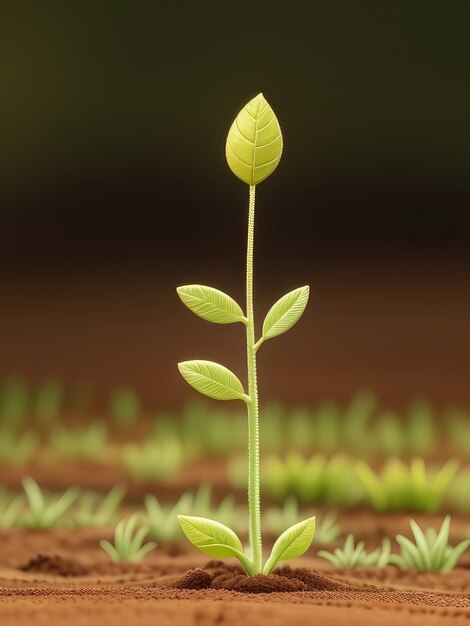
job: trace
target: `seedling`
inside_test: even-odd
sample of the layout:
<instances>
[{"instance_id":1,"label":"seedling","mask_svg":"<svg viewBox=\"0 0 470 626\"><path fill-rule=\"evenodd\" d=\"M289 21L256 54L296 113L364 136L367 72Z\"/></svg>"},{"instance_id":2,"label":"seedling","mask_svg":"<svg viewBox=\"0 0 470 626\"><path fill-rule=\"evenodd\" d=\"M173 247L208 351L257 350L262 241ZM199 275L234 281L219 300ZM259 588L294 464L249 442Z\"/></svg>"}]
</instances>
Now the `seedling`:
<instances>
[{"instance_id":1,"label":"seedling","mask_svg":"<svg viewBox=\"0 0 470 626\"><path fill-rule=\"evenodd\" d=\"M31 477L25 477L22 482L25 494L27 499L28 509L25 515L24 524L26 527L38 529L49 529L57 526L78 496L79 491L78 488L72 487L67 490L57 499L51 502L47 502L46 498L37 483Z\"/></svg>"},{"instance_id":2,"label":"seedling","mask_svg":"<svg viewBox=\"0 0 470 626\"><path fill-rule=\"evenodd\" d=\"M23 380L16 376L12 376L4 380L0 388L0 424L4 425L7 424L15 429L22 424L26 418L28 413L30 398L29 388Z\"/></svg>"},{"instance_id":3,"label":"seedling","mask_svg":"<svg viewBox=\"0 0 470 626\"><path fill-rule=\"evenodd\" d=\"M62 458L69 460L96 460L102 458L103 454L103 450L107 439L107 430L104 423L98 421L84 427L73 429L67 429L59 425L55 426L51 431L50 436L50 443L56 453Z\"/></svg>"},{"instance_id":4,"label":"seedling","mask_svg":"<svg viewBox=\"0 0 470 626\"><path fill-rule=\"evenodd\" d=\"M294 524L299 517L299 504L296 496L290 495L285 500L281 507L269 507L266 512L266 526L271 533L279 533L289 526ZM341 529L336 522L337 517L335 512L331 512L317 520L314 540L316 545L327 545L332 543L341 533Z\"/></svg>"},{"instance_id":5,"label":"seedling","mask_svg":"<svg viewBox=\"0 0 470 626\"><path fill-rule=\"evenodd\" d=\"M401 554L390 556L390 562L396 564L403 570L413 569L420 571L438 571L447 572L452 570L457 564L460 558L470 545L470 539L464 540L454 547L448 544L451 516L446 516L438 532L431 528L424 532L414 520L409 521L414 538L414 542L402 535L397 535L396 539L401 549Z\"/></svg>"},{"instance_id":6,"label":"seedling","mask_svg":"<svg viewBox=\"0 0 470 626\"><path fill-rule=\"evenodd\" d=\"M353 462L345 456L338 454L328 459L321 455L316 455L306 460L298 452L290 452L284 459L276 455L269 455L262 461L261 470L263 489L271 499L278 501L284 501L287 496L292 494L305 504L324 503L335 505L354 504L360 499L363 490L355 474ZM236 458L229 463L229 478L234 486L240 487L246 479L246 467L241 467L240 459Z\"/></svg>"},{"instance_id":7,"label":"seedling","mask_svg":"<svg viewBox=\"0 0 470 626\"><path fill-rule=\"evenodd\" d=\"M21 515L25 502L25 498L23 494L17 494L12 497L10 497L2 493L0 500L0 529L10 529L19 526Z\"/></svg>"},{"instance_id":8,"label":"seedling","mask_svg":"<svg viewBox=\"0 0 470 626\"><path fill-rule=\"evenodd\" d=\"M447 432L451 444L455 450L467 456L470 455L470 414L462 409L456 408L451 408L446 412Z\"/></svg>"},{"instance_id":9,"label":"seedling","mask_svg":"<svg viewBox=\"0 0 470 626\"><path fill-rule=\"evenodd\" d=\"M220 400L240 400L246 403L248 418L248 508L250 552L246 554L240 540L233 530L220 523L206 518L180 515L180 523L188 539L204 553L218 557L236 557L249 575L269 574L279 561L301 556L311 546L315 525L315 517L310 518L296 524L283 533L276 542L267 561L263 564L260 504L259 415L257 373L257 352L264 342L289 330L300 318L306 307L309 295L309 286L303 286L286 294L272 306L265 318L261 336L256 339L253 301L255 198L256 187L274 171L281 158L283 142L279 123L271 107L261 93L245 105L232 124L226 142L226 156L230 170L249 187L248 229L246 271L246 312L229 296L217 289L198 284L179 287L177 292L184 304L197 315L210 322L222 324L242 323L246 330L248 387L247 392L238 377L226 367L212 361L194 360L179 363L179 371L187 382L203 395Z\"/></svg>"},{"instance_id":10,"label":"seedling","mask_svg":"<svg viewBox=\"0 0 470 626\"><path fill-rule=\"evenodd\" d=\"M113 487L103 498L97 492L91 491L86 491L79 497L77 509L74 515L74 521L78 526L87 527L93 527L104 526L114 523L118 509L125 495L125 488L118 484Z\"/></svg>"},{"instance_id":11,"label":"seedling","mask_svg":"<svg viewBox=\"0 0 470 626\"><path fill-rule=\"evenodd\" d=\"M409 451L418 455L427 455L431 453L436 449L439 438L439 434L436 427L435 414L430 404L424 400L415 400L410 407L409 412L409 418L405 429Z\"/></svg>"},{"instance_id":12,"label":"seedling","mask_svg":"<svg viewBox=\"0 0 470 626\"><path fill-rule=\"evenodd\" d=\"M374 509L378 511L409 511L434 512L438 510L442 504L447 490L457 471L459 463L454 460L450 460L434 473L427 471L423 459L419 458L413 459L409 467L397 458L389 458L380 474L376 474L367 463L362 461L357 463L357 472L364 485Z\"/></svg>"},{"instance_id":13,"label":"seedling","mask_svg":"<svg viewBox=\"0 0 470 626\"><path fill-rule=\"evenodd\" d=\"M218 505L213 504L212 489L209 484L203 483L195 493L189 492L183 493L176 503L171 505L162 504L153 494L147 494L144 501L147 515L145 522L150 537L159 541L175 539L181 535L181 526L178 522L177 515L184 511L190 511L192 515L204 517L209 515L216 517L224 523L233 524L235 520L237 511L234 498L230 495L226 496Z\"/></svg>"},{"instance_id":14,"label":"seedling","mask_svg":"<svg viewBox=\"0 0 470 626\"><path fill-rule=\"evenodd\" d=\"M138 519L138 514L135 514L130 517L122 520L115 526L114 541L114 546L108 540L101 540L100 545L110 557L113 562L138 562L158 545L153 541L143 545L143 542L147 533L147 527L142 527L136 531L136 526Z\"/></svg>"},{"instance_id":15,"label":"seedling","mask_svg":"<svg viewBox=\"0 0 470 626\"><path fill-rule=\"evenodd\" d=\"M17 434L11 429L5 425L0 430L0 463L7 463L18 466L26 465L32 459L36 453L39 445L39 439L35 432L29 431L21 434Z\"/></svg>"},{"instance_id":16,"label":"seedling","mask_svg":"<svg viewBox=\"0 0 470 626\"><path fill-rule=\"evenodd\" d=\"M383 539L381 547L369 553L365 550L363 540L355 545L353 534L349 534L345 540L343 548L336 548L332 553L328 551L322 550L318 552L319 556L331 562L335 567L339 569L343 568L347 569L365 567L384 567L390 562L390 540L386 537Z\"/></svg>"},{"instance_id":17,"label":"seedling","mask_svg":"<svg viewBox=\"0 0 470 626\"><path fill-rule=\"evenodd\" d=\"M128 387L121 387L113 391L109 401L109 411L115 425L122 430L128 430L134 426L138 417L140 409L140 401L138 396L134 390Z\"/></svg>"},{"instance_id":18,"label":"seedling","mask_svg":"<svg viewBox=\"0 0 470 626\"><path fill-rule=\"evenodd\" d=\"M33 413L39 422L45 425L49 425L57 420L61 409L63 398L63 389L59 382L52 380L46 380L40 384L36 390L33 401Z\"/></svg>"},{"instance_id":19,"label":"seedling","mask_svg":"<svg viewBox=\"0 0 470 626\"><path fill-rule=\"evenodd\" d=\"M373 432L372 448L379 454L390 455L401 455L405 453L407 448L407 434L398 415L392 411L388 410L380 414L377 419L377 423Z\"/></svg>"},{"instance_id":20,"label":"seedling","mask_svg":"<svg viewBox=\"0 0 470 626\"><path fill-rule=\"evenodd\" d=\"M315 545L328 545L332 543L341 535L342 531L340 526L337 522L337 516L336 512L332 511L320 518L316 528L315 537Z\"/></svg>"},{"instance_id":21,"label":"seedling","mask_svg":"<svg viewBox=\"0 0 470 626\"><path fill-rule=\"evenodd\" d=\"M123 456L123 460L126 471L133 479L139 482L144 482L167 479L176 473L180 467L182 462L182 450L180 442L175 438L169 437L164 441L160 442L149 440L142 445L133 444L129 444L124 447Z\"/></svg>"},{"instance_id":22,"label":"seedling","mask_svg":"<svg viewBox=\"0 0 470 626\"><path fill-rule=\"evenodd\" d=\"M470 467L467 467L456 476L449 488L448 493L448 500L452 505L452 506L465 512L470 514Z\"/></svg>"},{"instance_id":23,"label":"seedling","mask_svg":"<svg viewBox=\"0 0 470 626\"><path fill-rule=\"evenodd\" d=\"M236 509L235 498L230 494L226 496L219 504L213 504L212 487L209 483L202 483L195 493L192 505L192 509L195 516L205 517L214 514L221 523L232 524L236 516Z\"/></svg>"},{"instance_id":24,"label":"seedling","mask_svg":"<svg viewBox=\"0 0 470 626\"><path fill-rule=\"evenodd\" d=\"M376 397L372 392L364 390L356 394L352 399L343 417L342 434L344 441L349 449L356 451L362 451L367 444L368 423L371 418L376 405Z\"/></svg>"},{"instance_id":25,"label":"seedling","mask_svg":"<svg viewBox=\"0 0 470 626\"><path fill-rule=\"evenodd\" d=\"M185 491L174 505L166 506L161 503L153 494L147 494L144 499L147 516L145 522L148 534L152 538L160 542L177 539L181 534L181 527L177 519L177 515L182 511L191 510L193 499L193 494Z\"/></svg>"}]
</instances>

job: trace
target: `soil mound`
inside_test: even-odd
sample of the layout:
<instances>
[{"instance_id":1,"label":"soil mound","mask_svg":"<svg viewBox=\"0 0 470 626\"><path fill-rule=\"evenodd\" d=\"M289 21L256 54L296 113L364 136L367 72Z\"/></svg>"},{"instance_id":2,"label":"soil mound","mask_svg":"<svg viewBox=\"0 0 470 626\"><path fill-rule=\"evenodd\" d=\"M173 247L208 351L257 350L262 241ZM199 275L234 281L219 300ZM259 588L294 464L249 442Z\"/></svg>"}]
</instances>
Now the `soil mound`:
<instances>
[{"instance_id":1,"label":"soil mound","mask_svg":"<svg viewBox=\"0 0 470 626\"><path fill-rule=\"evenodd\" d=\"M28 561L25 565L20 567L21 570L27 572L38 572L51 574L65 577L82 576L87 575L89 572L88 568L73 560L61 558L59 555L49 556L39 554L38 556Z\"/></svg>"},{"instance_id":2,"label":"soil mound","mask_svg":"<svg viewBox=\"0 0 470 626\"><path fill-rule=\"evenodd\" d=\"M217 561L212 561L203 569L195 569L189 571L173 585L177 589L202 589L206 588L221 589L246 593L283 593L305 591L331 591L349 589L349 585L335 581L314 571L306 569L292 569L288 566L277 569L273 574L265 575L247 576L239 566L230 566Z\"/></svg>"},{"instance_id":3,"label":"soil mound","mask_svg":"<svg viewBox=\"0 0 470 626\"><path fill-rule=\"evenodd\" d=\"M199 568L186 572L173 586L174 588L183 589L201 589L210 588L212 580L209 573Z\"/></svg>"},{"instance_id":4,"label":"soil mound","mask_svg":"<svg viewBox=\"0 0 470 626\"><path fill-rule=\"evenodd\" d=\"M261 574L249 577L244 574L238 574L228 573L226 574L221 574L214 578L211 583L211 588L223 589L245 593L269 593L292 592L304 591L308 590L307 585L301 581L294 578L290 579L276 574L264 575Z\"/></svg>"}]
</instances>

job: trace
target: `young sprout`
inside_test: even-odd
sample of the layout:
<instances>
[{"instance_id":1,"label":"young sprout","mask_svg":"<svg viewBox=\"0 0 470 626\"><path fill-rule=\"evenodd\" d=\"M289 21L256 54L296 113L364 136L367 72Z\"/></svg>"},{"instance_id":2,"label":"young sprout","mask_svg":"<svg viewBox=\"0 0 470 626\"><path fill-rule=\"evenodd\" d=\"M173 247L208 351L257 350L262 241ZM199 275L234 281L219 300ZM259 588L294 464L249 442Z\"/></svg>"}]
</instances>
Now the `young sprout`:
<instances>
[{"instance_id":1,"label":"young sprout","mask_svg":"<svg viewBox=\"0 0 470 626\"><path fill-rule=\"evenodd\" d=\"M427 455L432 453L437 447L439 440L439 434L437 430L436 423L432 406L425 400L415 400L411 405L409 409L409 416L405 430L409 450L414 454L421 455Z\"/></svg>"},{"instance_id":2,"label":"young sprout","mask_svg":"<svg viewBox=\"0 0 470 626\"><path fill-rule=\"evenodd\" d=\"M349 534L345 540L343 548L336 548L332 553L328 551L322 550L318 552L319 556L331 562L338 569L347 569L365 567L384 567L390 562L390 540L386 537L383 539L381 547L369 553L366 552L363 540L355 545L353 534Z\"/></svg>"},{"instance_id":3,"label":"young sprout","mask_svg":"<svg viewBox=\"0 0 470 626\"><path fill-rule=\"evenodd\" d=\"M63 398L63 389L59 382L51 379L43 381L37 388L33 400L33 413L37 420L43 424L48 425L56 421L59 415L61 409Z\"/></svg>"},{"instance_id":4,"label":"young sprout","mask_svg":"<svg viewBox=\"0 0 470 626\"><path fill-rule=\"evenodd\" d=\"M29 408L30 396L29 389L26 383L20 377L12 376L4 380L0 388L0 423L4 425L8 424L11 428L16 428L22 424L27 416Z\"/></svg>"},{"instance_id":5,"label":"young sprout","mask_svg":"<svg viewBox=\"0 0 470 626\"><path fill-rule=\"evenodd\" d=\"M218 520L225 524L230 524L234 521L236 513L235 499L233 495L229 494L217 505L213 503L212 488L209 483L202 483L194 494L194 499L192 505L193 514L197 516L205 517L214 515Z\"/></svg>"},{"instance_id":6,"label":"young sprout","mask_svg":"<svg viewBox=\"0 0 470 626\"><path fill-rule=\"evenodd\" d=\"M407 434L398 415L392 411L387 410L377 415L377 422L373 434L373 446L376 452L380 455L401 455L405 453L407 448Z\"/></svg>"},{"instance_id":7,"label":"young sprout","mask_svg":"<svg viewBox=\"0 0 470 626\"><path fill-rule=\"evenodd\" d=\"M177 515L184 511L191 510L193 499L193 494L189 492L185 492L174 505L166 506L159 502L157 498L151 494L147 494L144 499L146 511L146 518L145 523L148 533L151 538L161 542L175 539L181 535L181 527L178 522Z\"/></svg>"},{"instance_id":8,"label":"young sprout","mask_svg":"<svg viewBox=\"0 0 470 626\"><path fill-rule=\"evenodd\" d=\"M295 523L299 516L299 504L297 499L294 495L290 495L285 500L281 507L271 507L267 509L265 518L266 520L266 526L270 532L279 533ZM324 517L318 519L316 525L314 542L318 545L327 545L333 542L341 533L341 529L336 522L337 517L335 512L330 512Z\"/></svg>"},{"instance_id":9,"label":"young sprout","mask_svg":"<svg viewBox=\"0 0 470 626\"><path fill-rule=\"evenodd\" d=\"M56 453L62 458L69 460L96 460L102 457L104 448L107 440L107 430L104 423L97 421L85 427L74 429L67 429L59 425L53 427L49 436L50 443Z\"/></svg>"},{"instance_id":10,"label":"young sprout","mask_svg":"<svg viewBox=\"0 0 470 626\"><path fill-rule=\"evenodd\" d=\"M0 501L0 529L10 529L19 526L22 512L25 502L25 498L23 494L17 494L13 497L9 497L5 494L2 493Z\"/></svg>"},{"instance_id":11,"label":"young sprout","mask_svg":"<svg viewBox=\"0 0 470 626\"><path fill-rule=\"evenodd\" d=\"M0 430L0 462L5 462L17 466L24 466L33 458L37 451L39 444L39 438L36 433L29 431L18 435L11 429L5 425Z\"/></svg>"},{"instance_id":12,"label":"young sprout","mask_svg":"<svg viewBox=\"0 0 470 626\"><path fill-rule=\"evenodd\" d=\"M337 515L333 510L320 518L316 528L315 537L315 543L318 545L328 545L332 543L341 535L342 531L340 526L337 522Z\"/></svg>"},{"instance_id":13,"label":"young sprout","mask_svg":"<svg viewBox=\"0 0 470 626\"><path fill-rule=\"evenodd\" d=\"M358 481L355 475L353 463L346 457L340 454L335 455L328 459L321 455L315 455L309 459L304 459L299 453L291 452L283 459L275 455L267 456L262 464L263 487L270 497L276 500L283 500L289 494L295 494L303 503L311 503L322 502L334 505L341 505L354 503L360 495ZM232 469L231 477L237 479L235 465Z\"/></svg>"},{"instance_id":14,"label":"young sprout","mask_svg":"<svg viewBox=\"0 0 470 626\"><path fill-rule=\"evenodd\" d=\"M22 482L27 501L28 507L24 520L24 526L37 529L49 529L57 526L78 496L79 489L75 487L71 487L64 492L59 498L48 503L43 493L35 480L29 477L25 477Z\"/></svg>"},{"instance_id":15,"label":"young sprout","mask_svg":"<svg viewBox=\"0 0 470 626\"><path fill-rule=\"evenodd\" d=\"M390 562L398 566L403 570L414 569L420 571L438 571L447 572L452 570L457 564L460 558L470 545L470 539L464 540L452 548L448 543L451 518L448 514L444 519L439 532L432 528L424 532L414 520L409 521L414 538L414 542L402 535L397 535L396 539L401 549L400 555L391 555Z\"/></svg>"},{"instance_id":16,"label":"young sprout","mask_svg":"<svg viewBox=\"0 0 470 626\"><path fill-rule=\"evenodd\" d=\"M455 508L467 513L470 513L470 467L467 467L456 476L449 488L448 495L448 500Z\"/></svg>"},{"instance_id":17,"label":"young sprout","mask_svg":"<svg viewBox=\"0 0 470 626\"><path fill-rule=\"evenodd\" d=\"M121 387L114 390L109 401L109 411L115 425L121 429L126 430L131 428L135 425L140 409L140 403L139 398L135 391L128 387Z\"/></svg>"},{"instance_id":18,"label":"young sprout","mask_svg":"<svg viewBox=\"0 0 470 626\"><path fill-rule=\"evenodd\" d=\"M342 437L348 449L359 452L367 448L368 423L371 418L377 403L375 395L371 391L364 390L355 394L351 400L344 414L342 422Z\"/></svg>"},{"instance_id":19,"label":"young sprout","mask_svg":"<svg viewBox=\"0 0 470 626\"><path fill-rule=\"evenodd\" d=\"M409 467L398 458L389 458L379 475L363 460L357 464L357 473L365 488L375 511L411 511L436 512L441 506L447 491L458 469L458 461L450 460L434 473L428 472L422 458L413 459Z\"/></svg>"},{"instance_id":20,"label":"young sprout","mask_svg":"<svg viewBox=\"0 0 470 626\"><path fill-rule=\"evenodd\" d=\"M461 452L465 455L470 455L470 414L465 410L454 407L447 410L445 414L447 435L452 446L457 452Z\"/></svg>"},{"instance_id":21,"label":"young sprout","mask_svg":"<svg viewBox=\"0 0 470 626\"><path fill-rule=\"evenodd\" d=\"M169 437L162 441L149 440L142 445L133 444L129 444L124 447L123 456L123 460L126 471L135 481L144 482L166 479L175 474L181 466L183 453L180 442L175 437Z\"/></svg>"},{"instance_id":22,"label":"young sprout","mask_svg":"<svg viewBox=\"0 0 470 626\"><path fill-rule=\"evenodd\" d=\"M110 557L113 562L138 562L158 545L152 541L143 545L143 542L147 534L147 527L142 527L136 531L136 526L139 514L135 514L130 517L122 520L115 526L114 541L114 546L108 540L101 540L100 545Z\"/></svg>"},{"instance_id":23,"label":"young sprout","mask_svg":"<svg viewBox=\"0 0 470 626\"><path fill-rule=\"evenodd\" d=\"M79 526L84 527L94 527L105 526L113 523L116 517L118 509L125 495L125 488L120 484L116 485L99 501L100 496L97 492L91 491L87 491L83 492L78 501L77 511L74 514L75 523Z\"/></svg>"},{"instance_id":24,"label":"young sprout","mask_svg":"<svg viewBox=\"0 0 470 626\"><path fill-rule=\"evenodd\" d=\"M185 492L174 505L162 505L154 495L149 494L145 495L145 505L147 514L146 525L150 536L158 541L173 539L181 535L181 527L176 516L181 513L190 511L195 516L214 516L223 523L232 524L236 516L236 509L234 497L228 494L218 505L213 505L212 490L209 484L203 483L194 494L190 492Z\"/></svg>"},{"instance_id":25,"label":"young sprout","mask_svg":"<svg viewBox=\"0 0 470 626\"><path fill-rule=\"evenodd\" d=\"M303 286L286 294L273 305L265 317L261 336L257 337L255 331L253 288L254 270L253 266L255 211L255 193L257 186L275 170L281 158L283 143L279 123L271 107L262 94L258 94L240 112L231 126L226 143L226 157L230 168L235 175L249 186L248 226L246 268L246 312L232 298L217 289L199 284L178 287L177 292L183 303L198 316L210 322L221 324L242 323L246 331L247 363L247 390L232 371L214 361L192 360L179 363L179 370L184 379L199 392L213 399L226 400L240 400L246 404L248 419L248 507L250 551L247 555L237 535L227 526L206 518L180 515L179 517L183 530L190 541L204 553L218 557L236 557L249 575L269 574L279 561L302 556L311 545L315 526L315 518L310 518L296 524L283 533L276 542L267 561L263 563L260 505L260 458L258 389L257 380L257 352L263 343L289 330L300 318L306 307L309 295L309 286Z\"/></svg>"}]
</instances>

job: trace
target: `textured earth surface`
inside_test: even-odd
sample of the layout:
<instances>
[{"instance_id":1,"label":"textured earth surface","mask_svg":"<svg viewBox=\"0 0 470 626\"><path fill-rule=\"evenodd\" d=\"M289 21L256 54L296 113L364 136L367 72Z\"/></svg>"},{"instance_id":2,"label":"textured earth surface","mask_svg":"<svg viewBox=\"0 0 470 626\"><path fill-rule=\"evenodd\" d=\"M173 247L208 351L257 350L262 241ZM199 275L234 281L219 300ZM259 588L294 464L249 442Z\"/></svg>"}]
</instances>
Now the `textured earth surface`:
<instances>
[{"instance_id":1,"label":"textured earth surface","mask_svg":"<svg viewBox=\"0 0 470 626\"><path fill-rule=\"evenodd\" d=\"M0 625L19 626L34 624L86 626L127 624L125 626L240 624L302 625L311 624L332 625L345 624L394 626L398 623L436 625L467 622L470 618L470 570L468 561L449 574L430 574L402 573L394 567L348 571L336 571L321 559L305 558L293 563L292 568L280 567L273 576L248 579L235 567L211 561L191 549L158 548L139 564L111 564L98 546L99 539L110 534L110 529L69 530L63 529L50 532L3 531L0 536Z\"/></svg>"}]
</instances>

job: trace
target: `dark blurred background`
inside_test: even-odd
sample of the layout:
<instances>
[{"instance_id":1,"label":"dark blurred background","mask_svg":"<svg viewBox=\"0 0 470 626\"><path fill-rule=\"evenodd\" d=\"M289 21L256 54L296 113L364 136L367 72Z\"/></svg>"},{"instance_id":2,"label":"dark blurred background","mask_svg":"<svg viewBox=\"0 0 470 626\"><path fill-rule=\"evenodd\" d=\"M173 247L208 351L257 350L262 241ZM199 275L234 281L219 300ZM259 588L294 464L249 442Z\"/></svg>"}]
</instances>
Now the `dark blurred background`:
<instances>
[{"instance_id":1,"label":"dark blurred background","mask_svg":"<svg viewBox=\"0 0 470 626\"><path fill-rule=\"evenodd\" d=\"M94 384L99 401L114 384L132 384L148 406L178 406L194 394L178 377L176 361L199 357L221 361L244 376L243 328L212 326L192 316L177 299L174 286L190 282L210 283L243 300L247 188L229 172L224 155L225 136L235 115L245 102L262 90L277 113L286 139L280 168L258 190L256 282L258 317L284 292L306 282L312 285L311 305L299 325L287 335L265 345L260 353L262 395L297 403L329 396L345 397L360 387L371 387L393 404L417 394L445 403L470 402L470 180L470 3L466 0L318 1L291 3L94 1L66 2L18 1L0 3L0 233L0 373L19 372L34 381L54 375L67 383L86 379Z\"/></svg>"}]
</instances>

